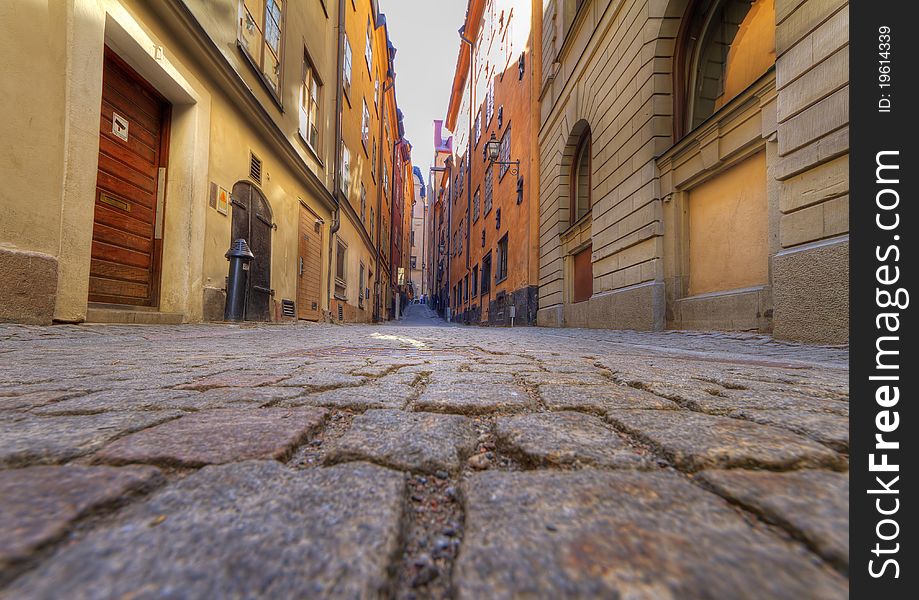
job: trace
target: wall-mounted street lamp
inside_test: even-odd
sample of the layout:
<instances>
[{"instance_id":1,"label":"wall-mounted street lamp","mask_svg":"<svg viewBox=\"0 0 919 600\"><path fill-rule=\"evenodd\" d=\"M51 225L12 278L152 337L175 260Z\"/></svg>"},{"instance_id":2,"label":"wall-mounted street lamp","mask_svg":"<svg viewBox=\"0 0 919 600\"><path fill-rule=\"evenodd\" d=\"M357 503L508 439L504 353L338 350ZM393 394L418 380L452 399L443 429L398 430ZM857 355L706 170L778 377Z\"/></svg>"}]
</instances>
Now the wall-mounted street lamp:
<instances>
[{"instance_id":1,"label":"wall-mounted street lamp","mask_svg":"<svg viewBox=\"0 0 919 600\"><path fill-rule=\"evenodd\" d=\"M500 142L496 137L495 133L493 131L490 138L485 145L485 153L491 164L502 165L506 165L513 168L511 170L512 174L516 176L519 172L520 160L507 162L498 160L500 153Z\"/></svg>"}]
</instances>

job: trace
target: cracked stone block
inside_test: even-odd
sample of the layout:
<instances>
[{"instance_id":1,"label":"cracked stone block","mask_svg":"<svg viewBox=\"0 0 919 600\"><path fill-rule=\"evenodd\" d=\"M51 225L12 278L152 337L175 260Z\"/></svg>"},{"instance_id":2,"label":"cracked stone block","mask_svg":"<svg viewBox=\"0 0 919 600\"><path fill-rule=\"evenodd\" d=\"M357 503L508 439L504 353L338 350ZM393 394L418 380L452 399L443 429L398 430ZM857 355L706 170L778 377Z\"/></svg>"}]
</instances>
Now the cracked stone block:
<instances>
[{"instance_id":1,"label":"cracked stone block","mask_svg":"<svg viewBox=\"0 0 919 600\"><path fill-rule=\"evenodd\" d=\"M325 367L325 368L318 367L302 371L278 383L281 386L293 386L300 387L309 392L322 391L342 387L351 387L363 385L369 380L365 377L352 375Z\"/></svg>"},{"instance_id":2,"label":"cracked stone block","mask_svg":"<svg viewBox=\"0 0 919 600\"><path fill-rule=\"evenodd\" d=\"M841 452L849 452L849 418L837 415L803 410L759 410L744 409L731 412L730 417L746 419L757 423L777 426L803 435Z\"/></svg>"},{"instance_id":3,"label":"cracked stone block","mask_svg":"<svg viewBox=\"0 0 919 600\"><path fill-rule=\"evenodd\" d=\"M146 490L162 483L165 479L155 467L93 467L67 465L63 466L42 466L0 471L0 571L28 558L31 552L64 536L74 521L95 510L115 502L127 494Z\"/></svg>"},{"instance_id":4,"label":"cracked stone block","mask_svg":"<svg viewBox=\"0 0 919 600\"><path fill-rule=\"evenodd\" d=\"M298 472L273 461L255 461L238 464L206 467L123 512L116 523L95 529L78 541L63 547L36 569L17 579L7 591L11 596L36 599L79 598L182 597L195 598L371 598L389 596L392 586L389 568L398 555L405 488L404 475L377 466L358 463Z\"/></svg>"},{"instance_id":5,"label":"cracked stone block","mask_svg":"<svg viewBox=\"0 0 919 600\"><path fill-rule=\"evenodd\" d=\"M143 463L190 467L266 458L285 459L294 448L309 439L324 424L329 412L319 408L266 408L262 409L225 409L195 413L174 421L124 437L107 446L93 457L96 461L112 464Z\"/></svg>"},{"instance_id":6,"label":"cracked stone block","mask_svg":"<svg viewBox=\"0 0 919 600\"><path fill-rule=\"evenodd\" d=\"M125 411L196 410L201 407L200 392L167 389L133 390L121 389L98 392L65 400L33 410L32 414L43 415L90 415L116 411Z\"/></svg>"},{"instance_id":7,"label":"cracked stone block","mask_svg":"<svg viewBox=\"0 0 919 600\"><path fill-rule=\"evenodd\" d=\"M68 399L78 395L83 392L68 390L48 390L30 392L19 395L12 395L8 396L0 395L0 411L28 411Z\"/></svg>"},{"instance_id":8,"label":"cracked stone block","mask_svg":"<svg viewBox=\"0 0 919 600\"><path fill-rule=\"evenodd\" d=\"M457 472L463 462L475 449L477 434L472 421L464 416L399 411L401 410L370 410L355 417L349 430L334 442L326 457L328 463L364 460L400 470L429 473L440 471Z\"/></svg>"},{"instance_id":9,"label":"cracked stone block","mask_svg":"<svg viewBox=\"0 0 919 600\"><path fill-rule=\"evenodd\" d=\"M797 538L805 540L808 545L829 562L849 571L849 473L809 470L784 473L738 470L724 471L703 471L695 476L712 490L788 531Z\"/></svg>"},{"instance_id":10,"label":"cracked stone block","mask_svg":"<svg viewBox=\"0 0 919 600\"><path fill-rule=\"evenodd\" d=\"M247 388L276 384L286 377L277 374L234 370L212 375L195 380L189 383L177 386L178 389L184 389L204 391L214 388L232 387Z\"/></svg>"},{"instance_id":11,"label":"cracked stone block","mask_svg":"<svg viewBox=\"0 0 919 600\"><path fill-rule=\"evenodd\" d=\"M618 468L651 468L654 463L633 452L625 440L600 418L577 412L550 412L498 418L496 424L496 434L498 446L504 452L519 459L523 463L539 466L546 465L568 465L579 464Z\"/></svg>"},{"instance_id":12,"label":"cracked stone block","mask_svg":"<svg viewBox=\"0 0 919 600\"><path fill-rule=\"evenodd\" d=\"M691 472L707 468L758 468L781 470L812 467L846 468L846 460L835 452L818 443L783 429L742 420L682 410L678 411L617 410L608 412L607 419L620 429L652 445L678 469Z\"/></svg>"},{"instance_id":13,"label":"cracked stone block","mask_svg":"<svg viewBox=\"0 0 919 600\"><path fill-rule=\"evenodd\" d=\"M155 412L122 412L75 416L39 417L27 415L0 420L0 466L7 467L62 463L97 450L113 439L175 419L185 413L177 411Z\"/></svg>"},{"instance_id":14,"label":"cracked stone block","mask_svg":"<svg viewBox=\"0 0 919 600\"><path fill-rule=\"evenodd\" d=\"M480 384L458 383L453 385L445 384L429 384L414 405L414 409L420 411L477 415L498 412L518 412L534 407L527 393L518 386L506 384Z\"/></svg>"},{"instance_id":15,"label":"cracked stone block","mask_svg":"<svg viewBox=\"0 0 919 600\"><path fill-rule=\"evenodd\" d=\"M647 409L674 410L680 408L675 403L650 393L629 387L608 382L604 386L542 385L539 389L539 395L549 410L574 410L603 415L609 410L618 409Z\"/></svg>"},{"instance_id":16,"label":"cracked stone block","mask_svg":"<svg viewBox=\"0 0 919 600\"><path fill-rule=\"evenodd\" d=\"M685 401L686 408L711 414L729 414L737 410L799 410L813 412L820 412L848 417L849 411L848 403L797 395L786 392L773 391L769 392L748 390L742 391L726 390L720 395L711 395L701 396Z\"/></svg>"},{"instance_id":17,"label":"cracked stone block","mask_svg":"<svg viewBox=\"0 0 919 600\"><path fill-rule=\"evenodd\" d=\"M847 580L800 546L751 525L720 497L704 491L674 472L602 471L587 469L578 471L484 472L470 475L462 484L466 507L463 549L454 568L454 582L460 599L561 598L774 598L845 599L849 593Z\"/></svg>"},{"instance_id":18,"label":"cracked stone block","mask_svg":"<svg viewBox=\"0 0 919 600\"><path fill-rule=\"evenodd\" d=\"M409 398L413 392L413 388L407 385L387 382L388 383L373 383L357 387L340 388L311 394L294 401L299 404L305 404L340 409L348 409L361 411L377 408L404 408Z\"/></svg>"},{"instance_id":19,"label":"cracked stone block","mask_svg":"<svg viewBox=\"0 0 919 600\"><path fill-rule=\"evenodd\" d=\"M526 372L521 374L522 380L528 385L535 385L539 386L548 385L607 385L611 384L610 379L602 375L595 373L565 373L543 372Z\"/></svg>"}]
</instances>

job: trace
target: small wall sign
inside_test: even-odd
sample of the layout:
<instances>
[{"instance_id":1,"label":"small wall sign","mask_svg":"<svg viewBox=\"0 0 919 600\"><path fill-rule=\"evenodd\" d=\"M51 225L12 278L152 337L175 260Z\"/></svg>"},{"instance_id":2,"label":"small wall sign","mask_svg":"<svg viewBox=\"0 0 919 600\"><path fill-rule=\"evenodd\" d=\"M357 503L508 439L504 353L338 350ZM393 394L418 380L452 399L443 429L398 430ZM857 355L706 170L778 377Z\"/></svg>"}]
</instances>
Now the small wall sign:
<instances>
[{"instance_id":1,"label":"small wall sign","mask_svg":"<svg viewBox=\"0 0 919 600\"><path fill-rule=\"evenodd\" d=\"M228 210L230 194L227 190L223 188L218 186L217 195L216 207L217 211L224 215L228 215Z\"/></svg>"},{"instance_id":2,"label":"small wall sign","mask_svg":"<svg viewBox=\"0 0 919 600\"><path fill-rule=\"evenodd\" d=\"M129 123L127 119L120 115L113 112L112 131L113 134L124 141L128 141L128 137Z\"/></svg>"}]
</instances>

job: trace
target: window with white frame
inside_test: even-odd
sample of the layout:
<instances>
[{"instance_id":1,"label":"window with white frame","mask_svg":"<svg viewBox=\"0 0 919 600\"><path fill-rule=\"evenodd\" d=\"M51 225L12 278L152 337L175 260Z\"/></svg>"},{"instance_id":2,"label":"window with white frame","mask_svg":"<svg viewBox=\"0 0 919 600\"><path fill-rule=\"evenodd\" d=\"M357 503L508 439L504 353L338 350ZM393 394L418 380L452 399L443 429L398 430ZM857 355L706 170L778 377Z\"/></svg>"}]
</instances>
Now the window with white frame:
<instances>
[{"instance_id":1,"label":"window with white frame","mask_svg":"<svg viewBox=\"0 0 919 600\"><path fill-rule=\"evenodd\" d=\"M486 113L485 122L486 126L490 123L494 112L494 96L495 86L494 77L490 78L486 98Z\"/></svg>"},{"instance_id":2,"label":"window with white frame","mask_svg":"<svg viewBox=\"0 0 919 600\"><path fill-rule=\"evenodd\" d=\"M343 70L343 88L345 93L350 96L352 76L352 50L346 31L344 37L344 52L342 68Z\"/></svg>"},{"instance_id":3,"label":"window with white frame","mask_svg":"<svg viewBox=\"0 0 919 600\"><path fill-rule=\"evenodd\" d=\"M373 29L371 20L368 17L366 36L365 59L369 73L372 73L373 59Z\"/></svg>"},{"instance_id":4,"label":"window with white frame","mask_svg":"<svg viewBox=\"0 0 919 600\"><path fill-rule=\"evenodd\" d=\"M240 0L240 28L238 36L242 48L264 77L265 81L275 94L279 93L280 87L282 52L283 0Z\"/></svg>"},{"instance_id":5,"label":"window with white frame","mask_svg":"<svg viewBox=\"0 0 919 600\"><path fill-rule=\"evenodd\" d=\"M481 110L479 110L476 116L474 124L474 146L477 147L481 138L482 130L481 114Z\"/></svg>"},{"instance_id":6,"label":"window with white frame","mask_svg":"<svg viewBox=\"0 0 919 600\"><path fill-rule=\"evenodd\" d=\"M320 95L321 85L317 78L313 64L305 56L303 68L303 78L301 90L301 98L299 114L299 123L300 135L315 151L318 147L320 104Z\"/></svg>"},{"instance_id":7,"label":"window with white frame","mask_svg":"<svg viewBox=\"0 0 919 600\"><path fill-rule=\"evenodd\" d=\"M370 132L371 126L369 109L365 99L363 101L362 124L362 142L365 152L370 152Z\"/></svg>"},{"instance_id":8,"label":"window with white frame","mask_svg":"<svg viewBox=\"0 0 919 600\"><path fill-rule=\"evenodd\" d=\"M483 216L488 215L492 208L494 180L493 182L493 165L489 164L486 170L484 185L484 199Z\"/></svg>"},{"instance_id":9,"label":"window with white frame","mask_svg":"<svg viewBox=\"0 0 919 600\"><path fill-rule=\"evenodd\" d=\"M350 152L346 145L342 143L341 164L341 191L347 196L350 185L350 167L351 159Z\"/></svg>"},{"instance_id":10,"label":"window with white frame","mask_svg":"<svg viewBox=\"0 0 919 600\"><path fill-rule=\"evenodd\" d=\"M499 147L499 162L504 163L500 165L499 174L499 178L502 178L508 170L510 166L511 129L509 125L501 139Z\"/></svg>"},{"instance_id":11,"label":"window with white frame","mask_svg":"<svg viewBox=\"0 0 919 600\"><path fill-rule=\"evenodd\" d=\"M366 191L365 187L362 182L360 192L360 218L362 223L366 223Z\"/></svg>"},{"instance_id":12,"label":"window with white frame","mask_svg":"<svg viewBox=\"0 0 919 600\"><path fill-rule=\"evenodd\" d=\"M472 218L473 222L477 222L479 217L481 200L480 190L477 188L473 196L473 206L472 204L473 213Z\"/></svg>"}]
</instances>

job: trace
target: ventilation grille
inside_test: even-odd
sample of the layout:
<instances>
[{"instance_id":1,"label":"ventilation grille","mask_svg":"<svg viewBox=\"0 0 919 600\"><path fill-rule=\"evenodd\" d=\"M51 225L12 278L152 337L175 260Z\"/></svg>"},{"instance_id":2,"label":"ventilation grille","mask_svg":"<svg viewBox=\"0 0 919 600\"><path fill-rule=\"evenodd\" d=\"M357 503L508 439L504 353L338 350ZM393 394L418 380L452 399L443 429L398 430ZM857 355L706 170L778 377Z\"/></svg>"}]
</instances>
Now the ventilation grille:
<instances>
[{"instance_id":1,"label":"ventilation grille","mask_svg":"<svg viewBox=\"0 0 919 600\"><path fill-rule=\"evenodd\" d=\"M296 317L295 301L287 299L282 299L282 315L286 317Z\"/></svg>"},{"instance_id":2,"label":"ventilation grille","mask_svg":"<svg viewBox=\"0 0 919 600\"><path fill-rule=\"evenodd\" d=\"M338 319L339 321L343 321L343 308L342 304L338 304Z\"/></svg>"},{"instance_id":3,"label":"ventilation grille","mask_svg":"<svg viewBox=\"0 0 919 600\"><path fill-rule=\"evenodd\" d=\"M262 183L262 160L253 153L250 152L250 168L249 177L260 186Z\"/></svg>"}]
</instances>

